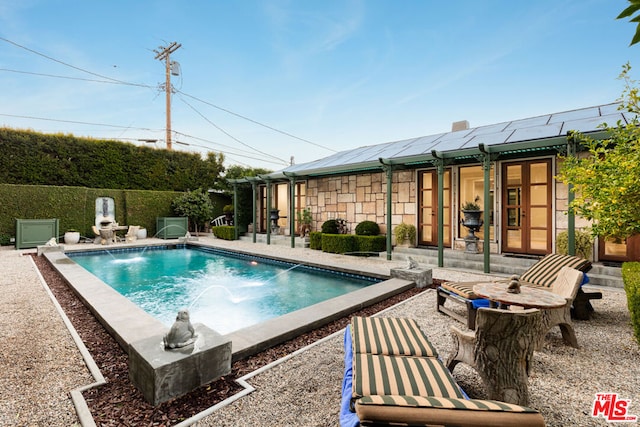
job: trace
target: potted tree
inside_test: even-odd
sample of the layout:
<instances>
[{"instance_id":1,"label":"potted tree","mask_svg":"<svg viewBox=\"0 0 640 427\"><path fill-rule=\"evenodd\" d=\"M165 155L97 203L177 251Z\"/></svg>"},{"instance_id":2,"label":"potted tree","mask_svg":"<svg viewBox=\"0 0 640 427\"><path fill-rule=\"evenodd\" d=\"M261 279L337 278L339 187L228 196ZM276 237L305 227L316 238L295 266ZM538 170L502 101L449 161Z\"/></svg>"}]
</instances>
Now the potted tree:
<instances>
[{"instance_id":1,"label":"potted tree","mask_svg":"<svg viewBox=\"0 0 640 427\"><path fill-rule=\"evenodd\" d=\"M300 237L305 237L309 234L311 230L312 216L310 208L306 208L297 212L297 218L299 230Z\"/></svg>"},{"instance_id":2,"label":"potted tree","mask_svg":"<svg viewBox=\"0 0 640 427\"><path fill-rule=\"evenodd\" d=\"M232 204L228 204L223 207L223 213L225 216L225 220L227 224L228 225L233 225L234 213L234 205Z\"/></svg>"},{"instance_id":3,"label":"potted tree","mask_svg":"<svg viewBox=\"0 0 640 427\"><path fill-rule=\"evenodd\" d=\"M401 223L394 228L394 231L396 239L396 245L401 246L414 247L416 243L416 228L414 225L403 223Z\"/></svg>"}]
</instances>

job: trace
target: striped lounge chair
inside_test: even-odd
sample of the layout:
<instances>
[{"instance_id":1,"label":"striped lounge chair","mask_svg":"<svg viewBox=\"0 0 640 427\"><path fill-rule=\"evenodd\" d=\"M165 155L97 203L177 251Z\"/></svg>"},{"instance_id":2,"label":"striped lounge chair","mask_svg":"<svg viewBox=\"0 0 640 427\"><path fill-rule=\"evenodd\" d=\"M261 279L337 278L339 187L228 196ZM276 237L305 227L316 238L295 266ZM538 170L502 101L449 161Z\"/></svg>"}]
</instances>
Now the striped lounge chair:
<instances>
[{"instance_id":1,"label":"striped lounge chair","mask_svg":"<svg viewBox=\"0 0 640 427\"><path fill-rule=\"evenodd\" d=\"M478 307L489 307L489 302L485 299L479 297L473 291L473 287L477 282L446 282L437 288L437 311L448 315L461 322L467 324L468 329L475 330L475 320ZM591 269L591 261L575 256L556 254L548 254L533 265L519 277L520 282L527 286L550 288L555 280L562 267L570 267L585 273ZM590 308L589 299L599 299L603 295L598 292L592 292L588 294L579 291L579 296L574 300L574 304L580 304L576 311L590 311L582 305L588 304ZM445 305L447 301L465 308L457 310Z\"/></svg>"},{"instance_id":2,"label":"striped lounge chair","mask_svg":"<svg viewBox=\"0 0 640 427\"><path fill-rule=\"evenodd\" d=\"M345 333L345 371L340 422L342 427L362 425L367 426L403 425L410 426L443 425L470 426L502 425L509 426L544 426L544 420L536 410L522 406L498 401L469 399L440 359L436 350L413 319L354 317Z\"/></svg>"}]
</instances>

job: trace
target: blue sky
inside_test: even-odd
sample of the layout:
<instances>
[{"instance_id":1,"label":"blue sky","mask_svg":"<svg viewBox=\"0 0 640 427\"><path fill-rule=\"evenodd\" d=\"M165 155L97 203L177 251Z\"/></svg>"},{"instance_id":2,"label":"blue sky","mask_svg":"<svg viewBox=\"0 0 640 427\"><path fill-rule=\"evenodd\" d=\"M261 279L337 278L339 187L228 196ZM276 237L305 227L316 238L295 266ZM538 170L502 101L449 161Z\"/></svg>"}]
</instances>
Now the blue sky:
<instances>
[{"instance_id":1,"label":"blue sky","mask_svg":"<svg viewBox=\"0 0 640 427\"><path fill-rule=\"evenodd\" d=\"M468 120L473 127L612 102L619 98L624 85L616 78L627 61L634 67L640 46L628 46L636 27L627 21L614 19L627 5L627 0L449 1L411 0L365 0L121 1L20 0L0 3L0 126L51 133L59 132L139 143L137 139L157 139L158 143L146 145L164 149L165 127L164 65L153 51L174 41L182 45L170 58L180 63L181 75L171 79L176 92L171 103L174 150L224 152L228 163L279 170L287 165L293 155L296 163L308 162L346 149L450 131L452 121Z\"/></svg>"}]
</instances>

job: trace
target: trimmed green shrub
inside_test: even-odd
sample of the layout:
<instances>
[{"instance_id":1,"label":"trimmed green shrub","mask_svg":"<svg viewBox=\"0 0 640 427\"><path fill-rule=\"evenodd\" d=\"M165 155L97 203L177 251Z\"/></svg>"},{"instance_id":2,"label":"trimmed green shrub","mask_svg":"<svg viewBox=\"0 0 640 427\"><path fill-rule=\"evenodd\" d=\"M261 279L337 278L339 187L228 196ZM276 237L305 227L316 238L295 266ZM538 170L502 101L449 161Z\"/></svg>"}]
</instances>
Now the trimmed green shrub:
<instances>
[{"instance_id":1,"label":"trimmed green shrub","mask_svg":"<svg viewBox=\"0 0 640 427\"><path fill-rule=\"evenodd\" d=\"M375 222L371 221L363 221L356 225L355 234L361 236L376 236L380 234L380 229L379 225Z\"/></svg>"},{"instance_id":2,"label":"trimmed green shrub","mask_svg":"<svg viewBox=\"0 0 640 427\"><path fill-rule=\"evenodd\" d=\"M310 243L310 249L319 250L323 249L322 248L322 233L317 231L315 231L310 232L309 245Z\"/></svg>"},{"instance_id":3,"label":"trimmed green shrub","mask_svg":"<svg viewBox=\"0 0 640 427\"><path fill-rule=\"evenodd\" d=\"M593 238L590 232L587 231L575 230L575 255L586 259L590 259L593 247ZM567 255L568 253L568 231L563 231L557 235L556 242L556 250L558 254Z\"/></svg>"},{"instance_id":4,"label":"trimmed green shrub","mask_svg":"<svg viewBox=\"0 0 640 427\"><path fill-rule=\"evenodd\" d=\"M415 226L410 224L402 223L395 227L394 231L396 238L396 244L401 245L407 243L411 245L415 245L417 232Z\"/></svg>"},{"instance_id":5,"label":"trimmed green shrub","mask_svg":"<svg viewBox=\"0 0 640 427\"><path fill-rule=\"evenodd\" d=\"M213 235L218 238L226 240L235 240L235 226L215 226L211 228L211 230Z\"/></svg>"},{"instance_id":6,"label":"trimmed green shrub","mask_svg":"<svg viewBox=\"0 0 640 427\"><path fill-rule=\"evenodd\" d=\"M327 234L338 234L338 225L336 220L335 219L331 219L326 221L322 224L321 229L322 233Z\"/></svg>"},{"instance_id":7,"label":"trimmed green shrub","mask_svg":"<svg viewBox=\"0 0 640 427\"><path fill-rule=\"evenodd\" d=\"M374 236L356 236L356 247L358 252L382 252L386 250L386 236L380 235Z\"/></svg>"},{"instance_id":8,"label":"trimmed green shrub","mask_svg":"<svg viewBox=\"0 0 640 427\"><path fill-rule=\"evenodd\" d=\"M622 276L624 284L624 288L627 296L627 302L636 341L640 346L640 262L625 262L622 266Z\"/></svg>"},{"instance_id":9,"label":"trimmed green shrub","mask_svg":"<svg viewBox=\"0 0 640 427\"><path fill-rule=\"evenodd\" d=\"M342 254L356 251L355 235L345 234L327 234L323 233L321 240L322 251L325 252Z\"/></svg>"}]
</instances>

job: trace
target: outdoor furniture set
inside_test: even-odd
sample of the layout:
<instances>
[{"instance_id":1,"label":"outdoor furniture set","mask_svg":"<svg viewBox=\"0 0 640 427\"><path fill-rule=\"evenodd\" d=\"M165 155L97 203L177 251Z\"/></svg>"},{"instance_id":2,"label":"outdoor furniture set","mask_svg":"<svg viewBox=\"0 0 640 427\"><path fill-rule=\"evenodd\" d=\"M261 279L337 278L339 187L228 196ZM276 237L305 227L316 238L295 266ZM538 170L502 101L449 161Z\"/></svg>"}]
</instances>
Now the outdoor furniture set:
<instances>
[{"instance_id":1,"label":"outdoor furniture set","mask_svg":"<svg viewBox=\"0 0 640 427\"><path fill-rule=\"evenodd\" d=\"M96 243L101 243L102 245L115 243L119 240L129 243L137 240L137 233L141 226L120 226L116 224L113 224L108 226L98 228L96 225L92 226L92 230L96 236ZM125 230L127 231L124 237L119 237L117 233Z\"/></svg>"},{"instance_id":2,"label":"outdoor furniture set","mask_svg":"<svg viewBox=\"0 0 640 427\"><path fill-rule=\"evenodd\" d=\"M474 292L474 286L480 282L446 282L437 288L437 311L448 315L467 325L468 329L474 330L475 326L477 310L481 307L489 307L490 301ZM557 254L550 254L543 257L520 276L518 280L522 287L531 287L552 290L554 282L563 266L570 267L584 273L588 272L591 268L591 264L588 260L574 256ZM576 294L572 296L571 311L576 318L583 320L588 319L593 309L589 300L602 298L601 292L584 292L580 286ZM463 308L464 315L458 310L453 309L444 303L449 302ZM583 284L587 282L588 278L585 273L583 279Z\"/></svg>"},{"instance_id":3,"label":"outdoor furniture set","mask_svg":"<svg viewBox=\"0 0 640 427\"><path fill-rule=\"evenodd\" d=\"M568 346L579 347L571 320L572 308L589 312L593 311L589 300L602 298L601 292L583 292L581 286L588 281L585 274L592 266L588 260L572 256L553 254L544 257L518 278L513 277L510 281L445 283L437 289L437 310L465 323L471 331L451 326L455 346L445 365L428 339L413 319L353 317L344 337L345 363L340 421L342 426L408 425L412 426L433 425L480 426L488 425L515 426L544 425L544 420L539 412L528 407L528 380L534 352L542 347L547 331L558 325ZM461 361L476 370L484 383L489 400L469 399L450 374ZM458 304L458 310L444 305L448 301Z\"/></svg>"}]
</instances>

